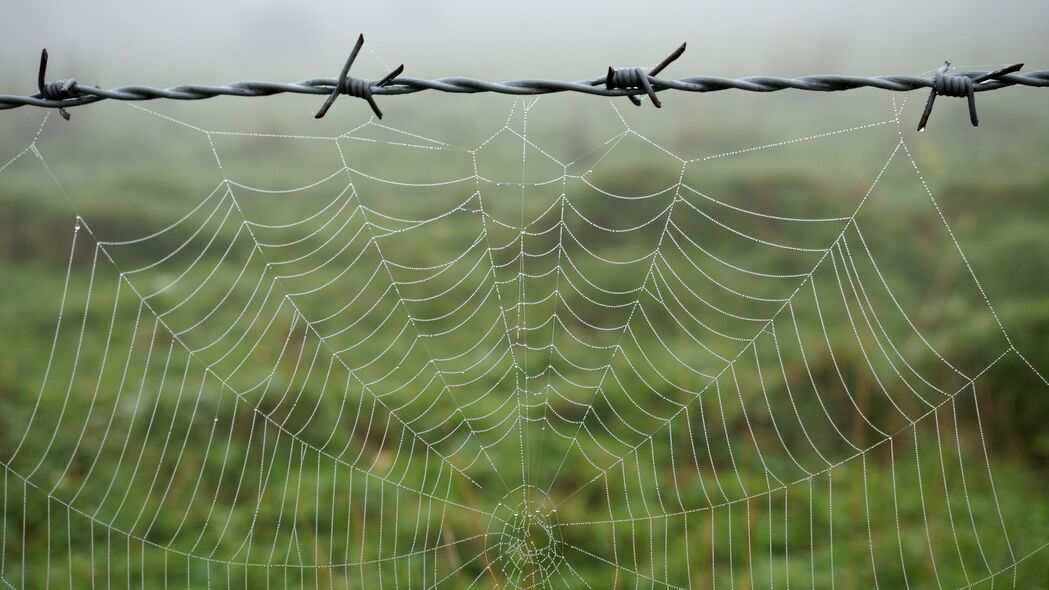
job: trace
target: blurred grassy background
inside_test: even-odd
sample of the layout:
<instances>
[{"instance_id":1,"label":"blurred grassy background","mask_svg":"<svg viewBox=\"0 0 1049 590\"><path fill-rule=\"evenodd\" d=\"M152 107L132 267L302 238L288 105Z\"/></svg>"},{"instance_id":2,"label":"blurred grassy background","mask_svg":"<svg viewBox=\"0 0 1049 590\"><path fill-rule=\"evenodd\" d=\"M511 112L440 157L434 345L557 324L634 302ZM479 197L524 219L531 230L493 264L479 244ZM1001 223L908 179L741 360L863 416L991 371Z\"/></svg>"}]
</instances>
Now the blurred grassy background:
<instances>
[{"instance_id":1,"label":"blurred grassy background","mask_svg":"<svg viewBox=\"0 0 1049 590\"><path fill-rule=\"evenodd\" d=\"M532 222L526 251L539 254L556 245L557 216L541 215L563 192L579 213L601 226L627 228L660 216L683 165L675 157L699 160L684 167L682 198L700 208L672 216L681 250L665 247L658 277L641 297L653 332L635 319L625 354L613 358L615 384L604 384L609 406L595 417L612 429L589 440L588 458L551 436L529 443L528 482L551 489L566 542L612 560L614 538L619 550L641 546L638 572L679 585L688 579L747 587L793 582L829 584L832 563L840 584L964 586L1013 563L1002 536L994 495L1017 557L1044 542L1049 505L1042 489L1049 437L1042 421L1046 389L1017 355L1009 354L980 380L915 428L920 445L901 417L924 414L904 393L917 382L893 377L894 366L878 361L878 341L853 333L834 285L846 273L844 250L816 273L830 347L819 345L819 318L807 299L792 303L800 331L781 314L771 326L807 344L783 345L784 380L766 365L765 409L756 367L741 360L737 382L749 416L724 395L733 383L717 379L718 396L691 406L725 416L724 435L690 418L706 484L679 479L689 463L679 417L676 438L656 439L650 461L654 479L587 486L570 496L597 472L587 461L633 434L615 415L633 399L651 399L649 411L671 415L644 388L665 372L683 387L700 389L705 380L683 373L670 354L715 374L719 365L681 332L687 313L725 332L743 328L690 297L671 271L688 277L688 260L743 293L786 297L798 282L745 277L743 281L686 244L686 236L737 266L772 273L806 272L818 260L812 254L768 248L721 230L696 211L765 239L799 247L826 247L843 223L756 222L705 199L784 217L850 216L902 136L964 246L1016 345L1037 368L1047 366L1040 343L1049 319L1044 292L1045 127L1022 90L980 97L985 128L959 125L963 105L942 101L928 135L911 135L916 96L895 96L904 113L898 128L890 95L874 92L801 99L789 96L769 109L768 97L670 95L663 113L585 97L547 97L529 107L515 99L397 99L395 128L450 144L421 150L428 141L372 125L336 141L299 137L356 128L367 120L353 100L339 103L322 130L299 115L306 101L147 106L103 105L77 112L69 124L51 117L31 150L3 170L3 454L12 458L7 484L5 577L14 586L43 587L73 576L128 580L149 586L168 579L205 587L209 576L285 583L286 568L232 568L252 553L241 544L253 518L256 534L248 545L277 563L316 563L314 552L353 555L349 563L395 554L392 538L423 543L408 530L388 531L382 543L366 532L417 521L412 501L382 508L374 496L365 503L365 481L338 482L339 466L310 456L317 466L292 468L304 450L329 444L392 462L378 472L403 474L403 481L426 482L419 454L415 463L390 453L373 423L367 435L330 426L320 417L358 414L375 406L366 393L326 394L320 375L304 376L293 358L276 356L292 339L322 370L331 350L312 341L294 314L272 307L279 327L257 332L265 348L248 351L250 360L229 379L249 394L238 402L220 382L197 376L206 386L192 408L173 377L208 366L223 373L226 357L215 352L247 346L228 339L191 359L174 348L163 364L143 355L167 353L130 284L176 329L208 322L183 337L190 346L204 346L230 326L256 333L246 319L230 324L247 304L254 314L255 246L221 201L228 185L263 245L301 241L290 247L264 247L283 275L310 272L281 283L289 293L336 281L319 296L295 296L304 317L317 320L352 302L345 319L372 311L336 341L352 347L373 330L392 337L400 324L387 281L363 282L377 266L374 252L358 263L360 221L325 206L347 202L340 150L358 199L390 228L410 226L377 215L420 220L450 209L455 215L384 241L385 256L402 264L433 265L456 258L478 236L471 192L479 189L491 220ZM897 150L857 219L892 293L936 349L967 375L986 367L1007 345L939 220L905 152ZM578 244L565 243L575 267L545 255L518 266L516 247L492 252L512 325L534 326L560 307L565 331L527 330L519 342L535 347L553 341L579 367L602 367L610 353L574 345L568 331L610 346L618 332L606 335L587 326L621 325L623 307L604 308L591 302L628 303L638 294L617 297L565 287L582 277L621 292L636 286L649 260L624 269L584 257L581 245L603 256L625 261L643 256L658 243L659 224L628 234L608 234L581 220L565 218ZM424 386L417 405L415 388L392 395L448 436L439 447L484 488L457 486L449 492L456 501L487 508L502 497L500 478L519 480L521 450L501 402L520 389L497 352L501 328L481 337L482 343L460 367L478 379L446 395ZM401 293L415 318L440 317L464 306L474 320L438 342L437 351L458 352L473 344L499 308L478 289L492 282L469 256L452 266L446 276ZM291 568L318 584L373 585L383 575L409 581L431 567L444 576L485 548L477 536L489 525L470 511L449 510L444 537L470 540L412 559L339 569ZM551 354L529 354L519 362L538 384L531 393L572 420L583 418L568 399L585 404L594 394L567 383L592 383L591 374ZM860 262L854 278L868 288L888 339L916 371L945 390L958 383L876 293L877 276ZM658 487L690 508L732 502L687 523L690 559L680 558L686 532L680 517L612 529L571 524L658 511L650 498ZM421 370L426 360L409 337L369 338L347 357L361 361L381 356L369 376L386 375L392 358ZM821 417L827 406L852 445L864 448L882 440L851 410L828 351L871 420L896 436L856 461ZM92 233L80 232L63 320L66 323L50 370L46 367L78 210ZM731 296L694 276L689 284L737 316L765 317L779 306ZM259 414L296 424L303 442L258 442L263 421L238 418L250 402ZM786 495L756 462L759 447L770 472L786 475L808 461L817 473L819 448L841 461L828 477L799 472ZM605 585L614 568L570 550L568 584ZM185 222L160 237L127 246L111 245L96 266L92 235L105 241L136 239L173 224L219 186L219 192ZM16 155L37 133L42 113L17 111L6 153ZM121 390L113 361L100 374L103 353L133 350L131 377L144 388ZM1044 560L1032 557L1016 569L1019 587L1036 587L1045 576ZM537 438L548 422L570 433L571 423L558 421L538 404L526 429ZM267 482L245 496L232 493L227 466L243 469L243 482ZM466 585L482 571L482 559L468 563L444 583ZM855 130L756 151L720 156L749 148L860 126ZM77 330L94 270L84 347L76 357ZM691 332L728 355L739 346L690 325ZM513 232L489 223L489 244L516 244ZM174 551L114 539L103 523ZM120 271L162 264L133 276L113 308ZM526 271L523 300L540 302L517 317L518 270ZM212 414L230 429L228 441L201 427ZM137 470L172 478L170 499ZM437 333L465 321L464 311L424 328ZM292 534L286 485L300 486ZM543 152L584 178L544 184L564 171ZM469 399L473 438L454 408ZM767 338L757 340L763 364L777 357ZM218 296L232 287L231 303L208 315ZM784 425L793 404L807 428ZM263 396L250 388L276 366ZM22 443L46 373L40 411ZM208 546L214 562L182 558ZM647 357L656 373L628 374ZM217 133L205 134L157 115L169 116ZM656 197L622 202L604 194ZM996 487L986 478L985 441ZM662 316L653 297L685 308L669 307ZM475 102L467 119L455 100ZM806 364L822 397L806 386ZM229 531L210 520L228 512ZM662 394L685 401L669 381ZM544 299L557 283L564 300ZM542 151L528 147L521 165L524 134ZM487 458L471 438L492 444ZM851 256L862 246L847 232ZM448 296L415 302L458 285ZM484 146L473 155L453 146ZM904 404L904 414L893 414L891 401ZM312 218L291 228L268 227Z\"/></svg>"},{"instance_id":2,"label":"blurred grassy background","mask_svg":"<svg viewBox=\"0 0 1049 590\"><path fill-rule=\"evenodd\" d=\"M309 118L320 100L298 97L133 106L106 103L74 111L71 122L24 109L1 113L0 188L0 457L4 465L2 581L14 588L129 586L364 587L395 584L494 587L484 540L489 512L521 481L550 490L568 565L549 581L553 587L661 586L838 587L1044 587L1049 571L1043 552L1010 566L1049 540L1049 499L1043 487L1049 460L1048 386L1012 351L924 189L926 181L1016 348L1043 376L1048 370L1048 125L1041 91L1011 89L978 96L982 127L969 129L963 101L940 100L927 134L912 133L924 95L885 92L667 95L660 111L587 97L379 97L392 129L368 124L365 106L343 97L322 123ZM847 38L847 30L782 51L715 53L719 38L696 43L673 74L775 66L769 73L934 67L907 41L886 49L884 59ZM192 79L324 75L302 47L232 60L194 76L210 41L162 70L130 62L119 63L128 80L168 84L180 69ZM582 50L552 62L550 52L475 51L472 71L423 63L412 74L532 75L527 69L578 78ZM703 328L750 339L780 305L738 297L713 281L768 300L791 296L800 279L740 276L697 247L740 267L770 273L813 273L813 281L769 327L732 373L708 382L680 365L715 375L724 364L695 341L730 359L742 345ZM349 196L369 208L372 222L394 230L451 210L441 221L382 238L382 258L427 267L472 251L430 282L413 284L427 274L391 265L391 276L366 281L383 259L367 245ZM1014 40L952 41L951 55L1045 57L1044 40L1018 34ZM785 217L843 217L863 201L857 233L843 222L800 223L748 216L714 202ZM116 50L65 38L73 65L54 64L92 83L79 66ZM824 248L844 229L844 248L829 255L770 248L723 229L712 218L753 236L794 247ZM359 372L383 398L344 385L332 349L353 367L380 358ZM449 374L397 390L407 376L466 349L469 355L439 364ZM219 186L208 205L156 239L96 249L97 244L146 237L185 216ZM254 287L270 288L262 252L288 277L265 303ZM21 89L32 66L20 58L3 72L4 88ZM378 71L401 54L390 39L363 66ZM428 334L460 327L420 348L406 320L408 311ZM59 314L77 213L91 229L77 232L64 312ZM622 261L642 257L660 244L662 259L612 267L583 251ZM660 212L671 204L676 239L662 246ZM320 333L351 327L321 343L304 323L331 316ZM520 219L531 220L523 266L515 240ZM573 420L586 424L575 448L545 429L575 432ZM660 422L693 397L682 389L704 392L664 430ZM506 344L499 305L510 323L514 359L500 354ZM456 504L421 501L410 489L430 489ZM484 245L475 250L481 205L489 216ZM591 414L581 410L599 381L604 395ZM652 46L616 48L629 63L642 51L663 52ZM622 345L619 356L575 342L571 332L598 346ZM636 232L602 232L583 219L619 230L657 219ZM524 398L525 430L508 429ZM561 242L576 267L546 252ZM299 311L281 305L280 288L292 293ZM611 38L632 19L609 17ZM586 485L599 469L612 468L607 482ZM620 465L614 460L636 443L642 451ZM957 372L973 376L998 359L970 388ZM11 23L40 16L19 6ZM560 217L560 194L579 212ZM870 37L887 16L871 11ZM421 23L417 45L438 34ZM565 356L534 351L554 341ZM608 380L590 369L613 363ZM488 263L477 253L501 243ZM50 361L57 317L64 322ZM188 355L167 327L198 352ZM556 231L562 218L577 242ZM661 433L650 443L632 429ZM635 297L648 314L631 316ZM689 517L653 517L686 509Z\"/></svg>"}]
</instances>

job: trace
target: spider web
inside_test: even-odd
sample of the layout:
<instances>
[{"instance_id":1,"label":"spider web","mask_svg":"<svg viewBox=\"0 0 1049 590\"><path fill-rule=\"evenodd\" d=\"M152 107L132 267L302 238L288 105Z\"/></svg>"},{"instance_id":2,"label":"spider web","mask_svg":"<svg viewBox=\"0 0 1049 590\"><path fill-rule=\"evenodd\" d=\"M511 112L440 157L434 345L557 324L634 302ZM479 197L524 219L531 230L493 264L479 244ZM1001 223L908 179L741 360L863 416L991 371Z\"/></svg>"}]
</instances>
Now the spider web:
<instances>
[{"instance_id":1,"label":"spider web","mask_svg":"<svg viewBox=\"0 0 1049 590\"><path fill-rule=\"evenodd\" d=\"M106 239L88 216L76 218L46 372L25 414L24 429L5 438L1 579L7 587L147 587L160 581L175 587L476 587L521 588L880 586L973 586L1016 577L1017 566L1046 545L1017 536L997 492L980 413L981 384L1004 365L1021 367L1049 386L1009 340L900 131L902 105L894 96L891 111L851 127L685 158L640 132L612 100L603 113L620 128L604 140L577 148L569 159L537 137L536 99L516 99L491 136L465 147L370 120L334 137L212 131L136 105L134 114L198 136L218 184L157 229L123 228L124 239ZM815 203L806 187L769 195L750 185L731 190L710 167L728 163L723 178L738 178L754 156L790 151L795 158L839 138L867 135L878 156L863 181ZM920 230L965 271L941 291L941 300L975 299L981 310L957 316L923 307L884 269L914 252L903 235L881 236L869 211L904 198L921 205ZM2 167L32 163L60 195L74 193L36 139ZM954 353L951 343L978 321L998 326L977 359ZM288 170L259 167L268 157L311 178L299 187L276 184ZM287 143L310 145L312 161L281 161ZM660 162L656 168L617 174L641 152Z\"/></svg>"}]
</instances>

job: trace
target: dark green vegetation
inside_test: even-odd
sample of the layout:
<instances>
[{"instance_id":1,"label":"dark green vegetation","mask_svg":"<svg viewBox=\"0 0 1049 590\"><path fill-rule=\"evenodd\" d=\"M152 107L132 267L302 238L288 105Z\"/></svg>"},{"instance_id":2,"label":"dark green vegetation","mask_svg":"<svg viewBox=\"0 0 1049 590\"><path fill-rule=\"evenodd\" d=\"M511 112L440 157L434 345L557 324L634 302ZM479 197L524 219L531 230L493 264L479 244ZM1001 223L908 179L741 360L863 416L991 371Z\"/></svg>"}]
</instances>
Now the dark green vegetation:
<instances>
[{"instance_id":1,"label":"dark green vegetation","mask_svg":"<svg viewBox=\"0 0 1049 590\"><path fill-rule=\"evenodd\" d=\"M884 94L850 113L732 98L713 99L701 118L672 103L661 112L624 110L631 128L674 154L698 160L687 165L626 128L605 101L543 100L524 118L519 104L499 134L505 112L451 119L438 110L393 124L446 145L371 124L336 140L203 133L118 104L76 113L69 126L52 116L37 144L0 173L0 458L3 462L2 581L10 587L431 587L796 587L1041 587L1049 572L1041 545L1049 540L1049 500L1043 486L1049 461L1049 385L1039 378L1049 366L1046 136L1021 124L1022 105L983 112L987 128L943 130L960 111L939 105L930 136L900 135ZM273 121L272 134L332 134L331 129L246 109L243 123L204 121L202 128L263 131L257 121ZM4 163L31 141L40 118L20 111L0 157ZM912 155L995 308L992 314L911 161ZM708 156L873 123L866 129L704 160ZM87 223L74 230L74 208Z\"/></svg>"}]
</instances>

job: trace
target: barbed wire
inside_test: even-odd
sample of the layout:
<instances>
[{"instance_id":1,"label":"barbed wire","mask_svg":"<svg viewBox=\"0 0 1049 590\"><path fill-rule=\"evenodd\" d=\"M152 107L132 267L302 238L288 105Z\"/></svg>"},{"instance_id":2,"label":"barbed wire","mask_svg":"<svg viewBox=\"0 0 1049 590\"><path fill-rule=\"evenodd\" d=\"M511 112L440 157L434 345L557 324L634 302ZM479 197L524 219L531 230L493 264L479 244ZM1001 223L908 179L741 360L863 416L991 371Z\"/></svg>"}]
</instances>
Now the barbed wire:
<instances>
[{"instance_id":1,"label":"barbed wire","mask_svg":"<svg viewBox=\"0 0 1049 590\"><path fill-rule=\"evenodd\" d=\"M605 75L578 81L528 79L494 82L465 77L426 79L401 76L403 64L381 80L373 81L349 76L349 69L363 43L363 34L358 40L339 78L317 78L288 83L265 81L240 81L221 85L191 84L162 88L139 85L132 85L106 89L80 85L73 79L45 82L47 51L42 52L37 93L32 95L0 95L0 110L24 107L56 108L68 119L66 109L106 100L145 101L161 99L178 100L202 100L221 96L262 97L283 94L330 95L316 117L321 118L339 94L348 94L366 100L379 118L383 116L374 100L374 95L393 96L428 91L462 94L489 92L513 95L536 95L571 92L608 97L628 97L639 106L639 95L648 95L655 107L662 106L655 93L668 90L703 93L730 90L753 92L774 92L788 89L819 92L834 92L865 88L904 92L929 88L931 93L918 130L924 129L936 95L968 97L972 124L978 125L973 94L1012 86L1049 87L1049 69L1019 74L1021 63L993 71L969 71L948 73L949 62L940 67L933 76L899 75L867 76L833 75L814 75L798 77L754 76L733 79L715 76L692 76L669 80L656 76L685 51L685 43L649 72L637 67L617 69L610 67Z\"/></svg>"}]
</instances>

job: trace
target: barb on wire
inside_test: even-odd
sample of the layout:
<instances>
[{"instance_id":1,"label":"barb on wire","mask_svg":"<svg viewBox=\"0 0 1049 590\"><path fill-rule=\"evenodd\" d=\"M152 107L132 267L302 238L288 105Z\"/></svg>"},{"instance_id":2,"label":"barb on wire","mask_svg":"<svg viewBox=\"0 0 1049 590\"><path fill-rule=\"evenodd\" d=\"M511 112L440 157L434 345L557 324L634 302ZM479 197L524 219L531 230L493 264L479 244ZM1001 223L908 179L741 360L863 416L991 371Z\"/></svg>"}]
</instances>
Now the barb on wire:
<instances>
[{"instance_id":1,"label":"barb on wire","mask_svg":"<svg viewBox=\"0 0 1049 590\"><path fill-rule=\"evenodd\" d=\"M676 50L650 71L646 73L642 68L638 67L616 69L609 66L605 82L606 88L610 90L615 89L642 89L649 97L655 108L661 108L661 102L657 96L651 81L664 69L682 55L686 48L686 43L682 43ZM627 96L635 106L641 106L641 101L634 93Z\"/></svg>"},{"instance_id":2,"label":"barb on wire","mask_svg":"<svg viewBox=\"0 0 1049 590\"><path fill-rule=\"evenodd\" d=\"M56 101L60 101L80 96L76 79L67 79L49 82L45 81L48 62L48 53L46 48L43 48L41 55L38 73L38 88L40 97ZM58 106L58 110L61 116L66 120L70 120L70 115L63 106Z\"/></svg>"},{"instance_id":3,"label":"barb on wire","mask_svg":"<svg viewBox=\"0 0 1049 590\"><path fill-rule=\"evenodd\" d=\"M323 118L339 94L348 94L366 100L377 117L382 120L383 114L378 107L373 97L373 92L375 88L386 86L393 82L395 78L403 72L404 64L400 65L379 81L366 80L355 78L349 75L349 71L364 43L364 37L361 33L330 95L315 115L317 119Z\"/></svg>"},{"instance_id":4,"label":"barb on wire","mask_svg":"<svg viewBox=\"0 0 1049 590\"><path fill-rule=\"evenodd\" d=\"M976 110L974 92L978 85L991 80L999 80L1007 75L1018 71L1023 67L1023 63L1011 65L994 71L974 76L948 73L950 62L946 62L934 72L933 85L917 129L920 133L925 130L937 95L967 98L971 122L974 127L978 126L979 122Z\"/></svg>"},{"instance_id":5,"label":"barb on wire","mask_svg":"<svg viewBox=\"0 0 1049 590\"><path fill-rule=\"evenodd\" d=\"M733 89L751 92L773 92L789 89L820 92L844 91L866 87L899 92L932 89L920 127L925 128L936 94L969 97L971 121L977 125L973 94L1012 86L1049 87L1049 69L1019 74L1020 64L989 72L984 71L948 73L944 67L932 76L894 75L868 77L841 75L817 75L792 78L757 76L734 79L709 76L692 76L674 80L659 78L658 74L684 52L684 44L648 73L639 68L610 69L607 74L587 80L571 81L532 79L496 82L460 77L421 79L401 76L403 64L378 82L350 77L349 71L363 43L361 36L338 78L318 78L289 83L262 81L241 81L223 85L192 84L163 88L144 86L126 86L107 89L77 85L75 79L45 82L46 50L42 56L37 94L25 96L0 95L0 110L31 106L57 109L68 119L67 109L106 100L143 101L160 99L183 100L201 100L221 96L256 97L287 93L329 96L316 116L322 118L340 93L366 99L377 117L383 116L372 95L399 95L427 91L454 93L490 92L513 95L537 95L564 92L574 92L607 97L627 96L636 104L640 104L639 95L647 95L655 106L662 106L655 93L665 90L692 92L713 92Z\"/></svg>"}]
</instances>

